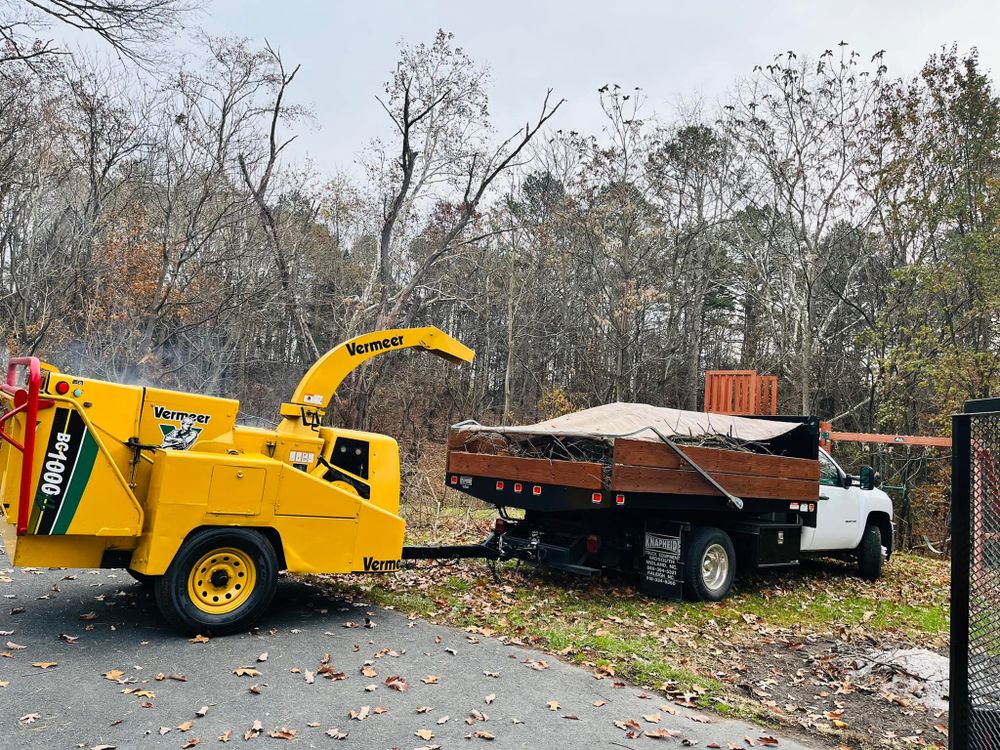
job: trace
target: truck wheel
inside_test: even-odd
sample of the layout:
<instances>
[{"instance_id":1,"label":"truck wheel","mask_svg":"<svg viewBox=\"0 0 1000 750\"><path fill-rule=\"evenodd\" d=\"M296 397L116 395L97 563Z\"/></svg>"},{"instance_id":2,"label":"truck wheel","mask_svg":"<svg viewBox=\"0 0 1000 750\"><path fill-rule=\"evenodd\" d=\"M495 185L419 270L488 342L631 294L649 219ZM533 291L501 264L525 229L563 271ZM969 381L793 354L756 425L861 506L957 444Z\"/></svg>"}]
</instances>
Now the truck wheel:
<instances>
[{"instance_id":1,"label":"truck wheel","mask_svg":"<svg viewBox=\"0 0 1000 750\"><path fill-rule=\"evenodd\" d=\"M159 577L154 586L157 605L169 625L183 632L222 635L250 627L270 605L277 587L278 571L277 555L269 540L257 530L235 527L218 527L198 531L183 544L164 575Z\"/></svg>"},{"instance_id":2,"label":"truck wheel","mask_svg":"<svg viewBox=\"0 0 1000 750\"><path fill-rule=\"evenodd\" d=\"M731 539L724 531L713 527L698 527L693 530L687 541L686 559L684 566L684 587L688 598L695 601L719 601L729 593L735 573L735 552Z\"/></svg>"},{"instance_id":3,"label":"truck wheel","mask_svg":"<svg viewBox=\"0 0 1000 750\"><path fill-rule=\"evenodd\" d=\"M883 548L880 528L874 524L867 524L863 537L858 549L858 561L859 573L862 578L872 581L878 580L881 576L883 561Z\"/></svg>"}]
</instances>

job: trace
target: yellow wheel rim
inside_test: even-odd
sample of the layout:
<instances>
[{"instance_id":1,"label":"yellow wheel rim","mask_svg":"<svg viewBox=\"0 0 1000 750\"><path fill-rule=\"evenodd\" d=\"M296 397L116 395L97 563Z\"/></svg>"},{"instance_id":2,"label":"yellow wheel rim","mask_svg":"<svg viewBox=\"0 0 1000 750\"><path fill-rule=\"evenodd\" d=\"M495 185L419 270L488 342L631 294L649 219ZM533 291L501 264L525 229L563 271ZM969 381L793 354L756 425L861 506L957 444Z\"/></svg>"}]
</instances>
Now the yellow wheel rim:
<instances>
[{"instance_id":1,"label":"yellow wheel rim","mask_svg":"<svg viewBox=\"0 0 1000 750\"><path fill-rule=\"evenodd\" d=\"M188 594L191 600L198 609L208 614L219 615L234 611L247 601L254 589L256 581L256 567L251 557L245 551L235 548L219 548L204 555L190 571L188 581Z\"/></svg>"}]
</instances>

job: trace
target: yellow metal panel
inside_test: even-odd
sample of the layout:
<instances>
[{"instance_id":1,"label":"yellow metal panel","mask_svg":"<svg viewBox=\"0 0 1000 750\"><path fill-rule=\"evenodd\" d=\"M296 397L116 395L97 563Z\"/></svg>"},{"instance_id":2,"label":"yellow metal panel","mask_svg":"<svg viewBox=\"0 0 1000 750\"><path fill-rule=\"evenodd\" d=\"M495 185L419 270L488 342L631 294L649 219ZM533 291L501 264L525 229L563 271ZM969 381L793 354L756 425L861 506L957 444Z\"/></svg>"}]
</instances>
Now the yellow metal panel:
<instances>
[{"instance_id":1,"label":"yellow metal panel","mask_svg":"<svg viewBox=\"0 0 1000 750\"><path fill-rule=\"evenodd\" d=\"M159 446L167 450L195 450L201 441L206 443L229 435L235 425L239 402L235 400L146 387L142 406L139 433L140 443Z\"/></svg>"},{"instance_id":2,"label":"yellow metal panel","mask_svg":"<svg viewBox=\"0 0 1000 750\"><path fill-rule=\"evenodd\" d=\"M331 518L356 518L362 501L358 495L314 476L284 465L281 472L280 483L277 495L277 503L274 510L275 516L307 516Z\"/></svg>"},{"instance_id":3,"label":"yellow metal panel","mask_svg":"<svg viewBox=\"0 0 1000 750\"><path fill-rule=\"evenodd\" d=\"M207 507L207 513L222 514L255 515L260 513L267 471L263 468L254 468L242 466L217 466L213 468Z\"/></svg>"},{"instance_id":4,"label":"yellow metal panel","mask_svg":"<svg viewBox=\"0 0 1000 750\"><path fill-rule=\"evenodd\" d=\"M80 536L22 535L11 548L8 544L8 551L15 566L37 567L100 568L104 552L108 549L128 549L135 544L135 538L117 539L92 536Z\"/></svg>"}]
</instances>

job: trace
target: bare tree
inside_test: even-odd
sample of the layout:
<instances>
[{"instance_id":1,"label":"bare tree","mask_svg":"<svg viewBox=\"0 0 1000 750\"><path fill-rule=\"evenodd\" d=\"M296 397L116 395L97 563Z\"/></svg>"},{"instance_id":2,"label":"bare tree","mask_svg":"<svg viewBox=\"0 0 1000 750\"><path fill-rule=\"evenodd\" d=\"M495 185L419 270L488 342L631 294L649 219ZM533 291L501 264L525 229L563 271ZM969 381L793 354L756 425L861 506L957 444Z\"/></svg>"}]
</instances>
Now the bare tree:
<instances>
[{"instance_id":1,"label":"bare tree","mask_svg":"<svg viewBox=\"0 0 1000 750\"><path fill-rule=\"evenodd\" d=\"M1 0L0 9L0 63L18 61L30 63L38 58L61 52L54 40L41 38L40 34L54 22L95 35L108 44L119 57L143 64L151 63L155 58L155 51L170 34L179 28L182 17L200 5L198 0Z\"/></svg>"}]
</instances>

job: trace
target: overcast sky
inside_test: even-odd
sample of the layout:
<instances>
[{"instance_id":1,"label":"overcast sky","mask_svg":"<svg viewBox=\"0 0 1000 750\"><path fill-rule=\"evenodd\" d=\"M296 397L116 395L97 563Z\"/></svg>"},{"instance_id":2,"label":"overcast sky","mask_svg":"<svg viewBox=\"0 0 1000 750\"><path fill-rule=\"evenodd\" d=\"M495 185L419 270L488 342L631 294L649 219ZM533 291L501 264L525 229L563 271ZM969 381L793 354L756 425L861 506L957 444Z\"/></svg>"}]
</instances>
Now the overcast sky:
<instances>
[{"instance_id":1,"label":"overcast sky","mask_svg":"<svg viewBox=\"0 0 1000 750\"><path fill-rule=\"evenodd\" d=\"M549 0L486 2L474 0L366 0L210 0L200 23L214 35L241 35L277 46L289 63L302 63L291 97L315 112L315 129L301 135L296 156L308 153L320 171L351 170L357 153L373 135L386 133L387 118L374 98L396 62L398 41L431 42L438 27L455 33L457 42L477 61L488 64L492 72L491 102L494 124L504 134L536 116L547 87L568 100L553 126L590 133L603 127L596 91L605 82L644 88L650 109L667 113L678 100L699 97L710 103L719 100L736 79L788 48L813 57L844 39L867 58L883 47L891 74L914 75L928 55L944 44L958 43L961 48L978 47L984 68L998 70L1000 5L986 2L772 0L768 2L703 1Z\"/></svg>"}]
</instances>

